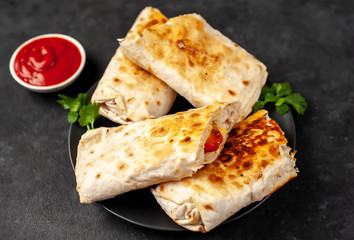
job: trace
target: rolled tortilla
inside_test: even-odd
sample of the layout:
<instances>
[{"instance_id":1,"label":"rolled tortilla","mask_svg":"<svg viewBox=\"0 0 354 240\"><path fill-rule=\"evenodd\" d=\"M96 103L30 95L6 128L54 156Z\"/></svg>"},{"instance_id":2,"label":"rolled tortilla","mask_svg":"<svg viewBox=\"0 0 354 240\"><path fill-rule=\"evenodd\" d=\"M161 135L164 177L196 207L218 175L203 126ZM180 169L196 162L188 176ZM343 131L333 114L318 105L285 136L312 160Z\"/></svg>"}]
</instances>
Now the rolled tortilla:
<instances>
[{"instance_id":1,"label":"rolled tortilla","mask_svg":"<svg viewBox=\"0 0 354 240\"><path fill-rule=\"evenodd\" d=\"M241 114L241 120L251 113L253 104L257 101L268 74L265 65L241 47L214 29L198 14L186 14L168 20L165 24L161 24L147 28L140 34L135 34L120 41L120 45L122 53L135 63L158 77L178 93L184 97L195 107L206 106L218 102L238 101L242 103Z\"/></svg>"},{"instance_id":2,"label":"rolled tortilla","mask_svg":"<svg viewBox=\"0 0 354 240\"><path fill-rule=\"evenodd\" d=\"M88 131L84 134L79 142L75 173L77 182L77 190L80 196L80 203L90 203L111 198L123 193L167 181L178 180L190 176L202 166L215 160L222 148L228 133L239 116L240 103L234 102L232 103L220 103L202 108L190 110L157 118L112 128L103 127ZM204 152L204 146L209 142L212 131L217 131L222 135L222 139L213 151Z\"/></svg>"},{"instance_id":3,"label":"rolled tortilla","mask_svg":"<svg viewBox=\"0 0 354 240\"><path fill-rule=\"evenodd\" d=\"M115 122L122 124L126 124L152 118L156 118L166 114L170 109L176 97L176 92L170 88L158 78L133 63L124 56L119 47L109 63L92 97L92 101L101 104L99 112L101 115ZM128 33L126 38L133 34L141 34L144 28L157 24L165 23L168 19L157 9L150 7L145 7L138 16L132 27Z\"/></svg>"},{"instance_id":4,"label":"rolled tortilla","mask_svg":"<svg viewBox=\"0 0 354 240\"><path fill-rule=\"evenodd\" d=\"M277 123L269 118L266 110L256 112L231 130L221 153L213 163L207 165L191 177L177 182L162 183L151 191L163 209L175 222L183 227L192 231L208 232L237 212L252 203L261 200L275 191L297 175L294 155L290 154L291 148L287 146L287 141Z\"/></svg>"}]
</instances>

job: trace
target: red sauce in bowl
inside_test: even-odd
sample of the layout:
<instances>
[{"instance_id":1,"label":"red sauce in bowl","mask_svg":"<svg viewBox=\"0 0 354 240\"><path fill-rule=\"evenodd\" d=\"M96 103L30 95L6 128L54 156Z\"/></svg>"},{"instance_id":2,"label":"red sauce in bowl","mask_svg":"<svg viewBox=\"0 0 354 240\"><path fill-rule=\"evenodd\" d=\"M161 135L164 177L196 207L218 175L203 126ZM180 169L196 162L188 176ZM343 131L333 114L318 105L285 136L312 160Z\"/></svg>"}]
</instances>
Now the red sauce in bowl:
<instances>
[{"instance_id":1,"label":"red sauce in bowl","mask_svg":"<svg viewBox=\"0 0 354 240\"><path fill-rule=\"evenodd\" d=\"M79 49L71 41L58 37L44 37L42 38L36 39L23 46L18 52L14 61L14 70L16 74L22 81L35 86L50 86L59 84L71 77L79 69L82 59Z\"/></svg>"}]
</instances>

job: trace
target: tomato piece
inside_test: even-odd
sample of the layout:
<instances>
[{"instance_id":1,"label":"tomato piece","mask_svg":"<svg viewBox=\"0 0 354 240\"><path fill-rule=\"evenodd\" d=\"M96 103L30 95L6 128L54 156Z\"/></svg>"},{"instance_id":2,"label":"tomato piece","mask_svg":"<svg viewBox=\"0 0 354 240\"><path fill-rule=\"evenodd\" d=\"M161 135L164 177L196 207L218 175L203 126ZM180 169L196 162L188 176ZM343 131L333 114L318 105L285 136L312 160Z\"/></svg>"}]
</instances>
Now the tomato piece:
<instances>
[{"instance_id":1,"label":"tomato piece","mask_svg":"<svg viewBox=\"0 0 354 240\"><path fill-rule=\"evenodd\" d=\"M223 137L219 130L212 129L209 136L206 141L204 148L204 152L209 152L217 150L219 146L222 142L223 141Z\"/></svg>"}]
</instances>

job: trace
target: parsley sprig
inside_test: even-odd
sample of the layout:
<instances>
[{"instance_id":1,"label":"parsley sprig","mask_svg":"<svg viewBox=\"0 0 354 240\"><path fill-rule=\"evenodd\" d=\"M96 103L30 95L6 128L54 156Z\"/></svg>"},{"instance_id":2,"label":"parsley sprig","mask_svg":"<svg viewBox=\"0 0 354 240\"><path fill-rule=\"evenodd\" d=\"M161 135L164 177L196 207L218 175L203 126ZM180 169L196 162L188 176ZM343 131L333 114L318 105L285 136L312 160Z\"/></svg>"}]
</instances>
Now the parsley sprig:
<instances>
[{"instance_id":1,"label":"parsley sprig","mask_svg":"<svg viewBox=\"0 0 354 240\"><path fill-rule=\"evenodd\" d=\"M96 103L91 103L89 94L84 93L79 93L77 97L74 98L61 94L58 95L60 99L56 101L65 109L69 109L68 117L67 118L70 123L75 123L77 120L81 127L87 127L87 129L94 129L94 121L98 118L100 105Z\"/></svg>"},{"instance_id":2,"label":"parsley sprig","mask_svg":"<svg viewBox=\"0 0 354 240\"><path fill-rule=\"evenodd\" d=\"M299 93L293 93L289 82L282 82L284 83L279 83L267 84L263 86L259 100L254 104L253 108L253 112L257 111L264 108L267 103L274 103L276 110L281 114L286 114L289 110L290 105L299 115L303 115L307 107L307 103L303 96Z\"/></svg>"}]
</instances>

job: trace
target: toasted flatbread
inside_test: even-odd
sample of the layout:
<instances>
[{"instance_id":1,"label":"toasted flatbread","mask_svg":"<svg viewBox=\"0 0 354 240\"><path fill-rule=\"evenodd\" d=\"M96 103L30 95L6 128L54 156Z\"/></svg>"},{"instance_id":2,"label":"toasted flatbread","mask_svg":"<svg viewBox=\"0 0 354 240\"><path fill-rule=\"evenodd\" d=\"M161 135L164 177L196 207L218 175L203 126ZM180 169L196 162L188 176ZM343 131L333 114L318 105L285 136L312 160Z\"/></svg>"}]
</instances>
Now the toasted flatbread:
<instances>
[{"instance_id":1,"label":"toasted flatbread","mask_svg":"<svg viewBox=\"0 0 354 240\"><path fill-rule=\"evenodd\" d=\"M254 202L261 200L275 191L297 175L294 154L290 154L291 148L287 146L287 140L277 123L269 118L266 110L261 110L252 115L242 122L238 124L231 130L221 153L213 163L207 165L201 169L193 176L176 182L162 183L151 191L163 209L176 223L187 229L194 231L207 232L214 228L244 207Z\"/></svg>"},{"instance_id":2,"label":"toasted flatbread","mask_svg":"<svg viewBox=\"0 0 354 240\"><path fill-rule=\"evenodd\" d=\"M81 203L90 203L111 198L129 191L143 188L166 181L178 180L190 176L204 165L215 160L222 148L228 133L238 118L240 105L237 101L232 103L220 103L197 109L193 109L175 114L112 128L103 127L88 131L82 136L78 146L78 151L75 171L77 183L77 190L80 196ZM223 136L213 150L205 151L206 145L210 145L210 136L216 131Z\"/></svg>"},{"instance_id":3,"label":"toasted flatbread","mask_svg":"<svg viewBox=\"0 0 354 240\"><path fill-rule=\"evenodd\" d=\"M176 97L176 92L170 88L163 82L155 76L136 65L124 56L118 47L114 55L110 61L92 97L91 101L101 104L99 112L102 116L106 117L115 122L122 124L126 124L152 118L156 118L166 114L170 109L174 102ZM140 13L126 37L128 40L130 35L139 34L147 27L166 22L167 18L157 9L150 7L146 7Z\"/></svg>"},{"instance_id":4,"label":"toasted flatbread","mask_svg":"<svg viewBox=\"0 0 354 240\"><path fill-rule=\"evenodd\" d=\"M223 102L238 101L242 103L241 114L241 120L251 113L253 105L257 101L268 74L265 65L244 49L213 28L198 14L188 14L171 18L164 24L160 24L144 29L141 34L134 34L129 37L120 41L121 52L132 61L146 70L152 73L189 101L195 107L207 106L216 102Z\"/></svg>"}]
</instances>

